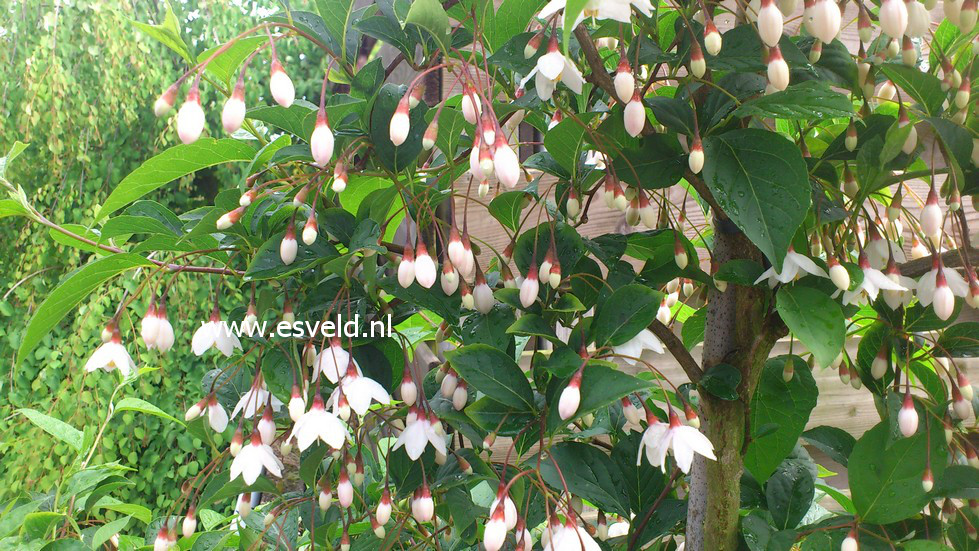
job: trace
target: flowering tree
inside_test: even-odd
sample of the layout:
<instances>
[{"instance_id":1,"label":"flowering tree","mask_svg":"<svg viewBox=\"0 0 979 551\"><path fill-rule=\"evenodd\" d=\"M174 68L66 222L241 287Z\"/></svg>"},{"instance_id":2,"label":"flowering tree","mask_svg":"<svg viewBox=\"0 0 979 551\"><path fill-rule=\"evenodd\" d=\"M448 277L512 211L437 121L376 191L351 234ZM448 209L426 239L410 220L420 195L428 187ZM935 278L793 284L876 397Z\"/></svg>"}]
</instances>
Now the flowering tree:
<instances>
[{"instance_id":1,"label":"flowering tree","mask_svg":"<svg viewBox=\"0 0 979 551\"><path fill-rule=\"evenodd\" d=\"M149 530L158 550L176 544L178 523L188 544L381 548L668 549L782 549L975 548L979 458L968 438L974 418L972 386L951 357L979 353L979 323L953 323L964 303L979 307L979 288L961 195L979 193L979 126L970 87L976 76L976 1L944 0L944 21L932 24L933 2L885 0L880 4L807 0L796 34L796 2L652 4L642 0L537 0L380 2L358 9L351 0L320 0L319 12L285 11L200 54L153 106L161 118L181 102L173 122L182 144L153 157L119 183L95 215L100 227L83 236L47 219L11 181L0 214L24 216L96 251L93 261L69 275L36 311L17 354L21 359L80 299L114 277L136 270L137 283L111 319L85 367L123 378L117 393L143 369L131 353L140 346L164 357L173 346L189 346L201 359L202 393L185 414L186 430L217 451L215 460L183 484L182 497ZM842 383L866 389L878 406L881 422L858 439L833 426L803 432L818 397L811 370L838 369ZM229 162L241 170L209 207L178 214L142 197L196 170ZM300 100L276 47L290 40L326 53L320 95ZM202 321L167 319L170 286L185 276L211 279L215 300L200 306ZM626 234L581 235L598 195L634 229ZM849 469L849 496L827 486L799 437ZM502 251L468 230L470 216L493 216L506 234ZM147 31L190 60L176 25L164 23ZM670 201L674 185L695 200L708 222L687 229L687 202ZM429 106L424 90L436 76L462 92ZM225 95L218 126L201 104L203 86ZM672 355L688 381L670 380L656 364L656 354ZM113 409L135 410L170 418L145 400L126 396ZM855 15L860 47L852 53L837 37L849 21ZM251 297L240 309L220 311L217 298L234 290ZM398 51L392 61L359 55L378 39ZM801 353L769 357L778 338L798 340ZM402 64L418 74L405 87L389 81ZM35 412L30 417L49 432L77 437ZM532 126L544 139L519 140L520 124ZM819 507L816 495L837 501L838 514ZM861 336L855 356L843 348L848 335ZM246 106L247 87L270 94ZM911 181L928 185L927 199L914 196ZM919 217L906 210L912 200L923 206Z\"/></svg>"}]
</instances>

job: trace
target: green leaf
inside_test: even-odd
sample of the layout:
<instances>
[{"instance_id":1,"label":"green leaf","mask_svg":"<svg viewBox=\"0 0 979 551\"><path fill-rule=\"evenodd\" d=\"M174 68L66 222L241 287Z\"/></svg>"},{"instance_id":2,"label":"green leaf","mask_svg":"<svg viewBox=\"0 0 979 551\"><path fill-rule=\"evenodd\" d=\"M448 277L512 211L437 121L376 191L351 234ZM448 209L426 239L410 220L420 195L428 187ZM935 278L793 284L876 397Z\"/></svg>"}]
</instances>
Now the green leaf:
<instances>
[{"instance_id":1,"label":"green leaf","mask_svg":"<svg viewBox=\"0 0 979 551\"><path fill-rule=\"evenodd\" d=\"M614 158L613 165L616 174L623 182L646 189L660 189L667 188L677 183L683 176L688 164L687 159L675 136L664 134L652 134L642 138L639 148L623 150L621 155Z\"/></svg>"},{"instance_id":2,"label":"green leaf","mask_svg":"<svg viewBox=\"0 0 979 551\"><path fill-rule=\"evenodd\" d=\"M652 507L657 498L661 494L665 484L665 476L660 469L652 467L648 461L642 460L637 466L637 459L642 443L642 433L631 431L615 443L611 453L611 457L618 467L623 476L626 492L629 497L630 508L634 512L645 511Z\"/></svg>"},{"instance_id":3,"label":"green leaf","mask_svg":"<svg viewBox=\"0 0 979 551\"><path fill-rule=\"evenodd\" d=\"M783 379L783 367L789 356L781 356L767 360L751 402L750 421L753 439L749 445L745 458L745 466L760 483L764 483L780 464L793 450L808 421L811 411L816 405L818 390L812 375L802 358L791 356L795 366L794 376L787 384ZM776 430L762 435L762 429L767 425L773 425Z\"/></svg>"},{"instance_id":4,"label":"green leaf","mask_svg":"<svg viewBox=\"0 0 979 551\"><path fill-rule=\"evenodd\" d=\"M942 476L937 482L932 492L932 495L961 499L979 499L979 470L969 465L952 465L947 468Z\"/></svg>"},{"instance_id":5,"label":"green leaf","mask_svg":"<svg viewBox=\"0 0 979 551\"><path fill-rule=\"evenodd\" d=\"M21 203L12 199L2 199L0 202L0 219L13 216L28 216L28 211Z\"/></svg>"},{"instance_id":6,"label":"green leaf","mask_svg":"<svg viewBox=\"0 0 979 551\"><path fill-rule=\"evenodd\" d=\"M908 439L891 433L891 423L886 419L868 431L857 441L849 458L848 470L852 500L862 522L877 524L888 524L906 519L918 513L932 498L924 492L921 483L921 474L929 463L936 480L940 480L944 474L947 453L941 423L935 422L926 423L927 430L919 430Z\"/></svg>"},{"instance_id":7,"label":"green leaf","mask_svg":"<svg viewBox=\"0 0 979 551\"><path fill-rule=\"evenodd\" d=\"M942 105L946 96L941 87L941 83L936 76L923 72L915 67L909 67L899 63L886 63L879 66L880 71L896 85L904 91L920 104L922 110L928 115L936 115L942 112Z\"/></svg>"},{"instance_id":8,"label":"green leaf","mask_svg":"<svg viewBox=\"0 0 979 551\"><path fill-rule=\"evenodd\" d=\"M132 518L131 516L125 516L103 524L95 532L92 539L92 549L100 549L102 545L114 535L121 533L129 523Z\"/></svg>"},{"instance_id":9,"label":"green leaf","mask_svg":"<svg viewBox=\"0 0 979 551\"><path fill-rule=\"evenodd\" d=\"M269 41L265 35L240 38L230 44L224 51L217 55L206 65L205 70L212 75L220 82L226 85L231 92L237 70L256 49ZM203 51L197 58L197 63L203 63L226 45L222 44Z\"/></svg>"},{"instance_id":10,"label":"green leaf","mask_svg":"<svg viewBox=\"0 0 979 551\"><path fill-rule=\"evenodd\" d=\"M739 117L757 116L764 118L799 119L807 120L814 119L819 120L836 117L850 117L853 113L852 103L846 95L831 89L827 83L820 81L806 81L791 86L784 90L767 95L762 95L743 103L733 113Z\"/></svg>"},{"instance_id":11,"label":"green leaf","mask_svg":"<svg viewBox=\"0 0 979 551\"><path fill-rule=\"evenodd\" d=\"M546 0L505 0L499 3L496 13L491 12L496 2L485 2L486 15L481 20L481 28L484 39L492 52L499 50L508 40L524 31L530 21L543 5Z\"/></svg>"},{"instance_id":12,"label":"green leaf","mask_svg":"<svg viewBox=\"0 0 979 551\"><path fill-rule=\"evenodd\" d=\"M23 408L16 411L27 417L30 421L43 430L58 439L66 443L78 452L82 451L83 443L83 432L77 429L65 422L30 408Z\"/></svg>"},{"instance_id":13,"label":"green leaf","mask_svg":"<svg viewBox=\"0 0 979 551\"><path fill-rule=\"evenodd\" d=\"M557 256L563 270L576 265L581 258L584 250L584 245L580 236L573 227L562 222L556 222L552 224L546 222L536 227L524 230L517 239L514 254L514 262L522 274L526 273L532 263L539 267L544 261L551 244L552 226L553 228L553 237Z\"/></svg>"},{"instance_id":14,"label":"green leaf","mask_svg":"<svg viewBox=\"0 0 979 551\"><path fill-rule=\"evenodd\" d=\"M808 511L813 500L815 492L813 475L806 464L798 460L789 460L782 463L768 481L766 485L766 502L776 527L783 530L796 527Z\"/></svg>"},{"instance_id":15,"label":"green leaf","mask_svg":"<svg viewBox=\"0 0 979 551\"><path fill-rule=\"evenodd\" d=\"M963 322L951 326L944 330L939 338L936 348L941 351L941 355L947 355L953 357L972 357L979 356L979 322Z\"/></svg>"},{"instance_id":16,"label":"green leaf","mask_svg":"<svg viewBox=\"0 0 979 551\"><path fill-rule=\"evenodd\" d=\"M544 138L544 144L547 150L560 166L570 172L573 180L578 173L579 160L582 152L588 124L596 117L599 113L585 113L578 116L576 120L569 118L563 120L547 132Z\"/></svg>"},{"instance_id":17,"label":"green leaf","mask_svg":"<svg viewBox=\"0 0 979 551\"><path fill-rule=\"evenodd\" d=\"M629 501L623 477L619 469L610 457L597 448L581 442L561 442L551 447L548 454L540 459L540 473L546 483L558 491L563 491L562 476L570 493L595 504L598 508L625 516L629 515ZM536 465L536 457L532 462Z\"/></svg>"},{"instance_id":18,"label":"green leaf","mask_svg":"<svg viewBox=\"0 0 979 551\"><path fill-rule=\"evenodd\" d=\"M848 463L848 460L856 441L853 436L838 427L828 426L819 426L802 433L802 438L812 446L826 454L833 460L845 467Z\"/></svg>"},{"instance_id":19,"label":"green leaf","mask_svg":"<svg viewBox=\"0 0 979 551\"><path fill-rule=\"evenodd\" d=\"M764 271L763 267L755 261L747 259L735 259L726 262L720 266L714 278L721 281L725 281L739 285L746 286L753 286L759 277Z\"/></svg>"},{"instance_id":20,"label":"green leaf","mask_svg":"<svg viewBox=\"0 0 979 551\"><path fill-rule=\"evenodd\" d=\"M526 202L533 197L529 193L522 191L509 191L497 195L490 203L488 207L488 212L504 226L512 230L517 230L520 224L520 218Z\"/></svg>"},{"instance_id":21,"label":"green leaf","mask_svg":"<svg viewBox=\"0 0 979 551\"><path fill-rule=\"evenodd\" d=\"M692 109L688 103L679 98L663 96L656 96L643 101L651 108L657 121L669 129L680 134L685 134L691 136L695 134L694 114Z\"/></svg>"},{"instance_id":22,"label":"green leaf","mask_svg":"<svg viewBox=\"0 0 979 551\"><path fill-rule=\"evenodd\" d=\"M739 399L738 386L742 380L741 372L731 365L726 363L721 363L712 367L705 372L698 384L712 394L724 400L733 401Z\"/></svg>"},{"instance_id":23,"label":"green leaf","mask_svg":"<svg viewBox=\"0 0 979 551\"><path fill-rule=\"evenodd\" d=\"M780 316L790 330L815 356L818 366L823 367L830 366L843 348L846 334L845 321L840 305L824 293L814 288L793 285L781 287L777 294L776 307Z\"/></svg>"},{"instance_id":24,"label":"green leaf","mask_svg":"<svg viewBox=\"0 0 979 551\"><path fill-rule=\"evenodd\" d=\"M167 1L163 24L157 25L151 25L134 21L133 24L144 33L158 41L177 53L187 61L193 65L194 59L188 47L180 35L181 24L175 15L169 2Z\"/></svg>"},{"instance_id":25,"label":"green leaf","mask_svg":"<svg viewBox=\"0 0 979 551\"><path fill-rule=\"evenodd\" d=\"M451 365L471 387L501 403L525 411L535 411L533 393L526 376L517 364L508 354L484 344L476 343L445 353Z\"/></svg>"},{"instance_id":26,"label":"green leaf","mask_svg":"<svg viewBox=\"0 0 979 551\"><path fill-rule=\"evenodd\" d=\"M642 330L647 328L655 318L662 299L662 294L646 286L637 284L629 284L616 289L607 300L599 305L592 327L592 337L598 347L621 345L634 337Z\"/></svg>"},{"instance_id":27,"label":"green leaf","mask_svg":"<svg viewBox=\"0 0 979 551\"><path fill-rule=\"evenodd\" d=\"M272 236L261 246L255 254L245 273L246 280L261 280L278 278L310 268L318 264L339 256L338 250L325 239L318 239L311 245L306 245L301 239L297 240L298 250L296 258L293 263L287 265L282 262L280 251L280 245L285 233L284 231Z\"/></svg>"},{"instance_id":28,"label":"green leaf","mask_svg":"<svg viewBox=\"0 0 979 551\"><path fill-rule=\"evenodd\" d=\"M544 320L541 316L530 313L525 313L511 325L506 329L506 333L525 336L541 337L556 344L561 342L555 333L553 327Z\"/></svg>"},{"instance_id":29,"label":"green leaf","mask_svg":"<svg viewBox=\"0 0 979 551\"><path fill-rule=\"evenodd\" d=\"M221 139L203 138L191 144L183 144L177 145L149 159L122 180L111 193L94 218L97 221L166 184L201 169L228 162L249 161L254 157L255 151L248 143L228 138Z\"/></svg>"},{"instance_id":30,"label":"green leaf","mask_svg":"<svg viewBox=\"0 0 979 551\"><path fill-rule=\"evenodd\" d=\"M570 37L574 29L577 25L577 20L588 3L588 0L567 0L564 9L564 15L562 29L562 41L564 54L567 54L569 50L569 43Z\"/></svg>"},{"instance_id":31,"label":"green leaf","mask_svg":"<svg viewBox=\"0 0 979 551\"><path fill-rule=\"evenodd\" d=\"M115 405L115 411L136 411L156 416L176 423L182 426L186 426L184 422L176 418L165 412L156 406L144 400L133 397L126 397Z\"/></svg>"},{"instance_id":32,"label":"green leaf","mask_svg":"<svg viewBox=\"0 0 979 551\"><path fill-rule=\"evenodd\" d=\"M806 164L797 146L778 134L760 129L739 129L704 140L705 162L703 173L704 179L721 208L755 245L759 247L779 270L795 231L803 221L811 203L811 192Z\"/></svg>"},{"instance_id":33,"label":"green leaf","mask_svg":"<svg viewBox=\"0 0 979 551\"><path fill-rule=\"evenodd\" d=\"M347 35L355 20L354 14L356 10L354 0L317 0L316 5L325 28L331 39L330 46L334 48L333 53L343 59L349 61L357 54L354 47L347 51Z\"/></svg>"},{"instance_id":34,"label":"green leaf","mask_svg":"<svg viewBox=\"0 0 979 551\"><path fill-rule=\"evenodd\" d=\"M681 339L686 349L691 350L698 344L704 341L706 318L706 307L699 309L682 323L681 332Z\"/></svg>"},{"instance_id":35,"label":"green leaf","mask_svg":"<svg viewBox=\"0 0 979 551\"><path fill-rule=\"evenodd\" d=\"M4 157L0 157L0 177L4 177L6 172L7 166L19 156L28 146L30 145L19 141L15 141Z\"/></svg>"},{"instance_id":36,"label":"green leaf","mask_svg":"<svg viewBox=\"0 0 979 551\"><path fill-rule=\"evenodd\" d=\"M405 24L413 24L425 29L440 43L444 43L450 29L450 25L448 15L438 0L414 0L411 5L405 18Z\"/></svg>"},{"instance_id":37,"label":"green leaf","mask_svg":"<svg viewBox=\"0 0 979 551\"><path fill-rule=\"evenodd\" d=\"M17 364L21 363L49 331L62 320L67 313L101 284L122 272L135 268L153 266L152 262L138 255L123 253L119 253L99 259L72 272L53 290L36 310L25 331L17 356Z\"/></svg>"}]
</instances>

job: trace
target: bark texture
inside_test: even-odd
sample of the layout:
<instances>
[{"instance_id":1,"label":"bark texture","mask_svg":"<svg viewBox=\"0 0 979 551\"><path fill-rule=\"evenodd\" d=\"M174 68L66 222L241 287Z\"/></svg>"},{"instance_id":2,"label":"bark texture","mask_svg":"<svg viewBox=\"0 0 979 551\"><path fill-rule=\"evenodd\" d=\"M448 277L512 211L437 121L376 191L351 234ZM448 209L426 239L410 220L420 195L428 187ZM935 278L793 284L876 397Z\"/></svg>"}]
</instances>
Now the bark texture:
<instances>
[{"instance_id":1,"label":"bark texture","mask_svg":"<svg viewBox=\"0 0 979 551\"><path fill-rule=\"evenodd\" d=\"M771 324L769 300L763 290L730 284L724 293L711 291L707 307L703 361L704 373L720 363L728 363L740 371L742 379L738 389L739 399L734 401L723 400L701 391L701 411L705 433L714 445L717 462L698 458L692 471L691 492L688 506L686 551L732 551L737 549L739 537L740 480L743 473L743 456L750 431L749 422L750 400L761 371L780 331ZM749 259L761 263L763 259L759 250L727 218L715 217L714 259L720 264L735 259Z\"/></svg>"}]
</instances>

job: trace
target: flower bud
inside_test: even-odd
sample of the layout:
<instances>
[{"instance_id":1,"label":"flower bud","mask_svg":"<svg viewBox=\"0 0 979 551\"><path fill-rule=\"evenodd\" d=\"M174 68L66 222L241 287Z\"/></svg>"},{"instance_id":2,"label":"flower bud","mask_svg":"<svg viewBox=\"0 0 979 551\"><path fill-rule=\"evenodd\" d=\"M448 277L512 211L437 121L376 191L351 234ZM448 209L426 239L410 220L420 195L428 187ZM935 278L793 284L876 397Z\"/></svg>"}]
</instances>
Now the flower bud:
<instances>
[{"instance_id":1,"label":"flower bud","mask_svg":"<svg viewBox=\"0 0 979 551\"><path fill-rule=\"evenodd\" d=\"M520 164L516 155L505 139L502 132L496 136L495 148L493 152L493 160L495 173L500 182L504 184L507 188L512 189L517 185L520 175Z\"/></svg>"},{"instance_id":2,"label":"flower bud","mask_svg":"<svg viewBox=\"0 0 979 551\"><path fill-rule=\"evenodd\" d=\"M690 66L690 73L697 78L702 78L706 72L706 62L698 41L691 41Z\"/></svg>"},{"instance_id":3,"label":"flower bud","mask_svg":"<svg viewBox=\"0 0 979 551\"><path fill-rule=\"evenodd\" d=\"M784 59L778 46L775 46L770 50L768 58L767 74L769 83L777 90L781 91L786 89L789 83L789 72L787 64ZM893 1L904 1L902 0L890 0Z\"/></svg>"},{"instance_id":4,"label":"flower bud","mask_svg":"<svg viewBox=\"0 0 979 551\"><path fill-rule=\"evenodd\" d=\"M757 16L758 34L764 44L770 48L776 47L781 37L783 29L783 16L781 12L775 4L773 0L762 0L760 9Z\"/></svg>"},{"instance_id":5,"label":"flower bud","mask_svg":"<svg viewBox=\"0 0 979 551\"><path fill-rule=\"evenodd\" d=\"M484 528L484 544L486 551L499 551L505 542L507 530L505 521L504 510L504 505L501 501L492 513L490 519L486 524Z\"/></svg>"},{"instance_id":6,"label":"flower bud","mask_svg":"<svg viewBox=\"0 0 979 551\"><path fill-rule=\"evenodd\" d=\"M415 279L415 273L414 250L409 243L405 245L401 260L398 266L398 279L399 283L403 288L407 288L411 286Z\"/></svg>"},{"instance_id":7,"label":"flower bud","mask_svg":"<svg viewBox=\"0 0 979 551\"><path fill-rule=\"evenodd\" d=\"M229 446L229 451L232 457L236 457L242 448L243 444L243 436L240 425L234 434L231 442Z\"/></svg>"},{"instance_id":8,"label":"flower bud","mask_svg":"<svg viewBox=\"0 0 979 551\"><path fill-rule=\"evenodd\" d=\"M851 529L846 537L841 544L840 551L859 551L859 546L857 541L857 537L855 529Z\"/></svg>"},{"instance_id":9,"label":"flower bud","mask_svg":"<svg viewBox=\"0 0 979 551\"><path fill-rule=\"evenodd\" d=\"M688 162L689 169L695 174L699 174L703 168L705 159L704 152L701 141L699 137L695 137L689 153Z\"/></svg>"},{"instance_id":10,"label":"flower bud","mask_svg":"<svg viewBox=\"0 0 979 551\"><path fill-rule=\"evenodd\" d=\"M881 346L879 351L871 365L871 374L874 379L879 380L883 378L888 368L889 354L886 346Z\"/></svg>"},{"instance_id":11,"label":"flower bud","mask_svg":"<svg viewBox=\"0 0 979 551\"><path fill-rule=\"evenodd\" d=\"M454 409L458 411L462 411L468 402L468 396L467 385L464 381L460 381L452 395L452 401Z\"/></svg>"},{"instance_id":12,"label":"flower bud","mask_svg":"<svg viewBox=\"0 0 979 551\"><path fill-rule=\"evenodd\" d=\"M222 125L227 133L232 134L239 130L243 123L246 112L246 108L244 98L244 91L243 84L239 82L236 86L232 94L225 103L222 110Z\"/></svg>"},{"instance_id":13,"label":"flower bud","mask_svg":"<svg viewBox=\"0 0 979 551\"><path fill-rule=\"evenodd\" d=\"M272 97L280 106L287 108L291 106L295 98L295 87L289 76L285 72L280 62L274 57L271 64L270 90Z\"/></svg>"},{"instance_id":14,"label":"flower bud","mask_svg":"<svg viewBox=\"0 0 979 551\"><path fill-rule=\"evenodd\" d=\"M349 478L349 475L346 469L341 469L337 485L337 496L339 504L342 508L349 508L353 501L353 486Z\"/></svg>"},{"instance_id":15,"label":"flower bud","mask_svg":"<svg viewBox=\"0 0 979 551\"><path fill-rule=\"evenodd\" d=\"M898 415L898 423L901 433L906 437L911 437L917 431L919 419L910 393L906 391L901 409Z\"/></svg>"},{"instance_id":16,"label":"flower bud","mask_svg":"<svg viewBox=\"0 0 979 551\"><path fill-rule=\"evenodd\" d=\"M538 271L536 265L532 265L528 271L526 276L521 284L519 296L521 304L524 308L528 308L536 302L539 292Z\"/></svg>"},{"instance_id":17,"label":"flower bud","mask_svg":"<svg viewBox=\"0 0 979 551\"><path fill-rule=\"evenodd\" d=\"M704 31L704 42L707 53L713 56L715 56L720 53L722 45L722 38L715 25L712 20L707 22Z\"/></svg>"},{"instance_id":18,"label":"flower bud","mask_svg":"<svg viewBox=\"0 0 979 551\"><path fill-rule=\"evenodd\" d=\"M300 389L298 385L294 384L292 390L290 401L288 405L288 409L290 417L295 423L305 412L306 405Z\"/></svg>"},{"instance_id":19,"label":"flower bud","mask_svg":"<svg viewBox=\"0 0 979 551\"><path fill-rule=\"evenodd\" d=\"M177 84L173 84L162 94L158 98L155 102L154 107L154 113L156 117L161 117L167 114L174 106L179 86Z\"/></svg>"},{"instance_id":20,"label":"flower bud","mask_svg":"<svg viewBox=\"0 0 979 551\"><path fill-rule=\"evenodd\" d=\"M941 237L942 229L942 213L938 199L938 195L933 185L930 189L925 206L922 210L920 217L920 223L922 231L926 236L932 239L937 239Z\"/></svg>"},{"instance_id":21,"label":"flower bud","mask_svg":"<svg viewBox=\"0 0 979 551\"><path fill-rule=\"evenodd\" d=\"M635 78L627 58L623 54L618 64L613 82L615 92L618 100L622 103L628 103L633 97L635 90Z\"/></svg>"},{"instance_id":22,"label":"flower bud","mask_svg":"<svg viewBox=\"0 0 979 551\"><path fill-rule=\"evenodd\" d=\"M333 133L328 124L325 112L321 110L318 115L316 125L310 139L311 152L314 160L314 164L320 167L324 167L328 165L332 158L334 150L335 138Z\"/></svg>"},{"instance_id":23,"label":"flower bud","mask_svg":"<svg viewBox=\"0 0 979 551\"><path fill-rule=\"evenodd\" d=\"M882 0L878 16L881 29L888 37L894 38L898 38L904 35L908 22L908 12L904 0Z\"/></svg>"},{"instance_id":24,"label":"flower bud","mask_svg":"<svg viewBox=\"0 0 979 551\"><path fill-rule=\"evenodd\" d=\"M392 502L389 490L386 487L378 503L375 514L375 518L380 525L385 525L390 520L392 509Z\"/></svg>"},{"instance_id":25,"label":"flower bud","mask_svg":"<svg viewBox=\"0 0 979 551\"><path fill-rule=\"evenodd\" d=\"M852 120L851 120L848 127L846 132L846 136L844 142L846 149L851 152L855 150L858 142L858 137L856 129L854 124Z\"/></svg>"},{"instance_id":26,"label":"flower bud","mask_svg":"<svg viewBox=\"0 0 979 551\"><path fill-rule=\"evenodd\" d=\"M525 59L529 59L533 57L537 52L539 50L543 40L543 31L532 36L525 47L524 51L524 55Z\"/></svg>"},{"instance_id":27,"label":"flower bud","mask_svg":"<svg viewBox=\"0 0 979 551\"><path fill-rule=\"evenodd\" d=\"M410 129L409 106L406 100L402 99L399 103L390 121L389 128L389 136L392 143L396 146L402 145L406 140Z\"/></svg>"},{"instance_id":28,"label":"flower bud","mask_svg":"<svg viewBox=\"0 0 979 551\"><path fill-rule=\"evenodd\" d=\"M934 481L933 474L930 467L926 467L922 476L922 489L927 493L933 489L934 485Z\"/></svg>"},{"instance_id":29,"label":"flower bud","mask_svg":"<svg viewBox=\"0 0 979 551\"><path fill-rule=\"evenodd\" d=\"M432 149L435 145L438 134L438 123L437 118L432 120L432 121L426 129L422 141L423 149L427 151Z\"/></svg>"},{"instance_id":30,"label":"flower bud","mask_svg":"<svg viewBox=\"0 0 979 551\"><path fill-rule=\"evenodd\" d=\"M404 375L400 387L400 393L402 401L407 405L410 406L414 405L417 400L418 394L418 389L411 376L410 370L406 364L404 371Z\"/></svg>"},{"instance_id":31,"label":"flower bud","mask_svg":"<svg viewBox=\"0 0 979 551\"><path fill-rule=\"evenodd\" d=\"M810 63L815 64L821 59L823 44L820 40L816 39L812 45L809 52L808 57Z\"/></svg>"},{"instance_id":32,"label":"flower bud","mask_svg":"<svg viewBox=\"0 0 979 551\"><path fill-rule=\"evenodd\" d=\"M463 96L461 102L461 107L465 120L471 124L475 125L476 124L481 113L481 104L472 88L468 83L463 86Z\"/></svg>"},{"instance_id":33,"label":"flower bud","mask_svg":"<svg viewBox=\"0 0 979 551\"><path fill-rule=\"evenodd\" d=\"M189 92L185 101L178 112L177 119L177 125L178 135L183 144L188 144L195 142L200 136L203 130L205 123L205 116L200 103L200 95L197 86L193 86Z\"/></svg>"},{"instance_id":34,"label":"flower bud","mask_svg":"<svg viewBox=\"0 0 979 551\"><path fill-rule=\"evenodd\" d=\"M849 288L851 283L849 273L843 265L834 257L830 256L827 261L829 268L829 272L830 278L839 290L845 291Z\"/></svg>"},{"instance_id":35,"label":"flower bud","mask_svg":"<svg viewBox=\"0 0 979 551\"><path fill-rule=\"evenodd\" d=\"M558 410L562 420L567 420L574 416L578 409L581 397L580 389L583 373L583 366L573 375L568 384L562 392L559 401Z\"/></svg>"},{"instance_id":36,"label":"flower bud","mask_svg":"<svg viewBox=\"0 0 979 551\"><path fill-rule=\"evenodd\" d=\"M279 253L283 264L288 265L292 264L295 260L298 252L298 243L296 239L294 226L291 221L287 227L284 237L280 243Z\"/></svg>"},{"instance_id":37,"label":"flower bud","mask_svg":"<svg viewBox=\"0 0 979 551\"><path fill-rule=\"evenodd\" d=\"M442 379L440 389L442 397L447 399L451 399L455 390L456 390L459 380L454 370L449 368Z\"/></svg>"},{"instance_id":38,"label":"flower bud","mask_svg":"<svg viewBox=\"0 0 979 551\"><path fill-rule=\"evenodd\" d=\"M182 524L182 534L184 538L191 538L196 531L197 525L196 514L196 510L195 506L191 505L184 518Z\"/></svg>"},{"instance_id":39,"label":"flower bud","mask_svg":"<svg viewBox=\"0 0 979 551\"><path fill-rule=\"evenodd\" d=\"M646 120L646 112L637 89L626 106L624 112L624 122L625 128L628 134L633 137L639 136L645 126Z\"/></svg>"}]
</instances>

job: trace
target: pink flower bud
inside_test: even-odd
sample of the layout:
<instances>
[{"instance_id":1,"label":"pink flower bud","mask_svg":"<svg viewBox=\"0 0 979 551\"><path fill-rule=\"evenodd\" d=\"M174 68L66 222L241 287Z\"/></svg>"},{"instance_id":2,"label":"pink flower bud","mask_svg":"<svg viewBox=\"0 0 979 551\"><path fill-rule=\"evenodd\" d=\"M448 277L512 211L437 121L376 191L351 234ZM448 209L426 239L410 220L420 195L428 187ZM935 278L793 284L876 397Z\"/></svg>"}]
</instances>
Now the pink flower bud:
<instances>
[{"instance_id":1,"label":"pink flower bud","mask_svg":"<svg viewBox=\"0 0 979 551\"><path fill-rule=\"evenodd\" d=\"M280 106L287 108L291 106L295 98L295 87L289 76L287 75L278 59L273 58L271 65L270 87L270 91L273 98Z\"/></svg>"},{"instance_id":2,"label":"pink flower bud","mask_svg":"<svg viewBox=\"0 0 979 551\"><path fill-rule=\"evenodd\" d=\"M222 125L227 133L232 134L241 128L245 117L246 110L243 85L240 82L235 88L232 94L225 103L222 112Z\"/></svg>"},{"instance_id":3,"label":"pink flower bud","mask_svg":"<svg viewBox=\"0 0 979 551\"><path fill-rule=\"evenodd\" d=\"M774 0L762 0L760 9L757 16L758 34L764 44L770 48L776 47L782 35L783 27L783 17L781 12L775 4Z\"/></svg>"},{"instance_id":4,"label":"pink flower bud","mask_svg":"<svg viewBox=\"0 0 979 551\"><path fill-rule=\"evenodd\" d=\"M638 89L633 94L631 101L629 101L624 110L624 122L625 128L628 134L633 137L639 136L645 126L646 120L646 113Z\"/></svg>"},{"instance_id":5,"label":"pink flower bud","mask_svg":"<svg viewBox=\"0 0 979 551\"><path fill-rule=\"evenodd\" d=\"M558 411L562 420L567 420L574 416L577 411L580 404L581 395L580 390L583 372L583 366L573 375L568 384L562 392L559 400Z\"/></svg>"},{"instance_id":6,"label":"pink flower bud","mask_svg":"<svg viewBox=\"0 0 979 551\"><path fill-rule=\"evenodd\" d=\"M298 251L298 243L295 234L295 227L291 221L287 227L286 232L280 244L280 258L285 265L290 265L295 261Z\"/></svg>"},{"instance_id":7,"label":"pink flower bud","mask_svg":"<svg viewBox=\"0 0 979 551\"><path fill-rule=\"evenodd\" d=\"M177 117L177 125L178 135L181 141L185 144L189 144L195 142L200 136L203 130L205 123L205 116L201 107L199 91L195 85L190 91L184 103L179 110Z\"/></svg>"},{"instance_id":8,"label":"pink flower bud","mask_svg":"<svg viewBox=\"0 0 979 551\"><path fill-rule=\"evenodd\" d=\"M389 130L389 136L392 143L396 146L402 145L406 140L410 129L409 108L408 102L403 98L399 103L390 121Z\"/></svg>"},{"instance_id":9,"label":"pink flower bud","mask_svg":"<svg viewBox=\"0 0 979 551\"><path fill-rule=\"evenodd\" d=\"M910 392L905 392L905 394L902 407L898 415L898 423L902 434L906 437L911 437L917 431L919 418L914 405Z\"/></svg>"}]
</instances>

